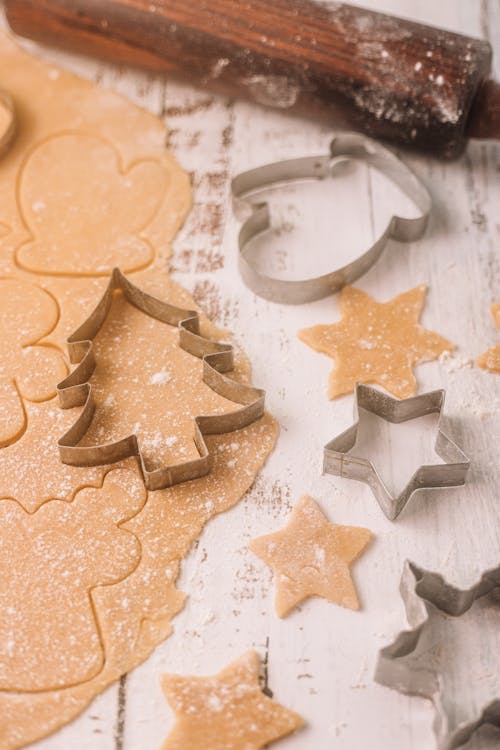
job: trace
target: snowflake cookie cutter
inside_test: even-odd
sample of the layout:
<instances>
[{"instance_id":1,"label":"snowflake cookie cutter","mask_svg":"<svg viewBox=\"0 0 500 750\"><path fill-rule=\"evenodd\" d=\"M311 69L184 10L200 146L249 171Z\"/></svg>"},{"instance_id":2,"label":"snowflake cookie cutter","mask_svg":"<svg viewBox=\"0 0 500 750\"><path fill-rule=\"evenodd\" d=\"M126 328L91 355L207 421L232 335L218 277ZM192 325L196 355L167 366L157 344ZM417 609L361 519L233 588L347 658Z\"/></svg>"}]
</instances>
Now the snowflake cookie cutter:
<instances>
[{"instance_id":1,"label":"snowflake cookie cutter","mask_svg":"<svg viewBox=\"0 0 500 750\"><path fill-rule=\"evenodd\" d=\"M424 630L430 625L430 606L449 616L459 617L467 612L478 599L488 595L500 587L500 566L484 572L479 581L469 589L461 590L447 583L440 574L424 570L407 560L404 565L400 586L400 592L405 605L407 619L411 629L401 631L390 645L380 650L374 678L380 684L406 694L419 696L432 701L435 711L433 726L438 750L454 750L466 743L477 729L487 724L500 728L500 696L483 707L474 721L451 722L443 703L443 686L440 672L430 666L424 669L413 668L405 659L416 651Z\"/></svg>"},{"instance_id":2,"label":"snowflake cookie cutter","mask_svg":"<svg viewBox=\"0 0 500 750\"><path fill-rule=\"evenodd\" d=\"M415 492L422 489L436 489L463 485L471 462L458 445L451 440L441 429L441 421L445 399L445 391L441 389L400 400L392 397L375 388L362 383L357 383L355 391L354 414L354 424L345 431L330 441L324 448L323 472L364 482L369 485L383 511L389 520L395 520L399 515ZM359 426L363 419L365 412L369 412L393 424L401 423L434 413L439 414L435 447L435 451L444 463L419 466L399 495L392 495L371 461L361 457L349 455L356 442Z\"/></svg>"},{"instance_id":3,"label":"snowflake cookie cutter","mask_svg":"<svg viewBox=\"0 0 500 750\"><path fill-rule=\"evenodd\" d=\"M0 126L0 158L8 151L15 136L17 126L15 108L13 100L9 93L4 90L0 89L0 108L5 114L5 120L2 126Z\"/></svg>"},{"instance_id":4,"label":"snowflake cookie cutter","mask_svg":"<svg viewBox=\"0 0 500 750\"><path fill-rule=\"evenodd\" d=\"M389 241L410 242L419 239L425 232L432 203L430 195L426 188L413 172L394 154L376 141L357 133L345 132L334 136L331 142L329 155L324 155L300 158L273 163L241 173L232 180L232 192L234 200L251 205L253 211L240 228L238 241L239 247L239 269L244 282L257 295L271 301L286 304L300 304L321 299L338 291L345 285L350 285L369 270L378 259ZM360 160L380 171L402 190L420 211L418 217L406 218L393 215L384 231L374 244L349 264L320 276L299 280L287 280L270 276L258 269L253 259L251 241L257 236L271 230L271 217L268 203L254 202L247 196L277 184L292 181L315 179L322 180L334 174L336 165L348 159Z\"/></svg>"},{"instance_id":5,"label":"snowflake cookie cutter","mask_svg":"<svg viewBox=\"0 0 500 750\"><path fill-rule=\"evenodd\" d=\"M223 374L233 369L233 348L230 344L220 343L204 338L200 333L200 321L198 312L177 307L164 302L135 286L119 269L115 267L103 297L89 317L67 340L70 361L78 364L74 371L57 385L57 390L61 408L83 406L83 410L73 425L57 442L62 463L74 466L89 466L109 464L134 456L138 458L146 488L150 490L158 490L207 475L211 470L213 459L204 440L204 435L232 432L247 426L264 415L265 391L235 381ZM136 434L132 434L117 441L100 445L82 446L78 444L89 428L95 411L95 404L90 379L96 365L92 342L106 318L116 290L120 290L128 302L146 314L163 322L178 327L180 347L203 361L203 381L218 394L236 403L242 404L242 408L223 414L195 417L193 438L199 454L198 458L150 470L145 465Z\"/></svg>"}]
</instances>

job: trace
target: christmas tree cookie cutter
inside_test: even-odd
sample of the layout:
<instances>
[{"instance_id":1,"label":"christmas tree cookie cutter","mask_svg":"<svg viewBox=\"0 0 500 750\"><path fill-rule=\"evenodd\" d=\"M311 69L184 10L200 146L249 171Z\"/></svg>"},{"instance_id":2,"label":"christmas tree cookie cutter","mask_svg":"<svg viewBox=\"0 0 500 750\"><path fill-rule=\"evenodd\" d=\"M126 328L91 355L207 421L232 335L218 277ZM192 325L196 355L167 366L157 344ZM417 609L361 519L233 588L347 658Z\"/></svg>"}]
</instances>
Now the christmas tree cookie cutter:
<instances>
[{"instance_id":1,"label":"christmas tree cookie cutter","mask_svg":"<svg viewBox=\"0 0 500 750\"><path fill-rule=\"evenodd\" d=\"M115 267L103 297L89 317L67 340L71 363L78 363L74 371L57 385L57 390L61 408L84 407L73 426L57 441L62 463L74 466L91 466L109 464L134 456L138 458L145 485L150 490L157 490L207 475L211 470L213 459L204 440L204 435L227 433L247 426L264 415L265 391L238 382L223 374L233 369L233 347L226 343L220 343L204 338L200 333L200 321L198 312L177 307L164 302L135 286L119 269ZM90 379L97 363L93 351L93 340L103 324L111 307L114 294L118 289L128 302L146 314L170 325L178 326L180 347L203 361L203 381L215 392L233 402L241 404L242 408L223 414L194 417L194 441L200 457L148 471L144 462L135 433L114 442L90 446L78 445L90 427L95 410L95 403Z\"/></svg>"},{"instance_id":2,"label":"christmas tree cookie cutter","mask_svg":"<svg viewBox=\"0 0 500 750\"><path fill-rule=\"evenodd\" d=\"M0 89L0 158L8 151L14 138L16 131L16 116L14 103L12 98L9 93L4 90Z\"/></svg>"},{"instance_id":3,"label":"christmas tree cookie cutter","mask_svg":"<svg viewBox=\"0 0 500 750\"><path fill-rule=\"evenodd\" d=\"M433 726L438 750L453 750L465 744L476 730L487 723L500 728L500 696L483 707L475 720L452 724L444 706L441 674L430 662L427 668L413 668L405 659L416 652L424 630L430 627L430 606L449 616L458 617L466 613L479 598L487 596L500 587L500 567L486 571L475 585L463 591L448 584L441 575L421 569L411 561L405 561L400 587L400 592L405 604L407 619L411 629L400 632L391 644L380 650L374 680L380 684L407 694L420 696L432 701L435 711Z\"/></svg>"},{"instance_id":4,"label":"christmas tree cookie cutter","mask_svg":"<svg viewBox=\"0 0 500 750\"><path fill-rule=\"evenodd\" d=\"M354 414L354 424L341 434L330 441L324 448L324 460L323 471L330 474L357 480L369 485L385 515L391 520L395 520L404 508L414 493L422 489L435 489L463 485L471 462L458 445L451 440L441 429L441 421L445 399L445 391L441 389L401 400L392 397L375 388L358 382L355 391ZM439 415L435 447L435 451L444 463L419 466L399 495L391 494L371 461L367 459L349 454L356 442L359 426L365 417L366 411L374 414L386 421L395 424L404 422L435 413Z\"/></svg>"},{"instance_id":5,"label":"christmas tree cookie cutter","mask_svg":"<svg viewBox=\"0 0 500 750\"><path fill-rule=\"evenodd\" d=\"M250 205L253 211L240 228L239 237L239 269L245 284L258 295L270 301L287 304L300 304L324 298L352 283L369 270L378 259L389 241L411 242L420 238L426 229L431 208L431 197L426 188L413 172L390 151L372 139L356 133L347 132L336 135L331 142L329 155L299 158L270 164L241 173L232 180L232 192L234 199ZM283 182L316 179L322 180L334 175L336 165L347 159L360 160L382 172L407 195L420 211L419 215L412 218L393 216L382 234L371 247L349 264L323 275L301 280L289 280L272 277L258 269L253 257L251 241L257 236L271 230L271 218L268 204L250 200L249 195Z\"/></svg>"}]
</instances>

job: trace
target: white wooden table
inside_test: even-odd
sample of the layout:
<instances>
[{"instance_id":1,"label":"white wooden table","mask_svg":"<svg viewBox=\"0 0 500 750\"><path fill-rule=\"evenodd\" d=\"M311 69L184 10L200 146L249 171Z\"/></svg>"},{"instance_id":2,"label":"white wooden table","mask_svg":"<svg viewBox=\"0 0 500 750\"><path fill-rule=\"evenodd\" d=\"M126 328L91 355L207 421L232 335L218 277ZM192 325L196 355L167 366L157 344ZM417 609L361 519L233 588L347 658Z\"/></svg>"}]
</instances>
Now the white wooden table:
<instances>
[{"instance_id":1,"label":"white wooden table","mask_svg":"<svg viewBox=\"0 0 500 750\"><path fill-rule=\"evenodd\" d=\"M175 632L146 663L98 698L78 720L35 747L45 750L156 750L167 734L172 718L158 686L160 673L212 674L252 645L268 658L270 686L279 701L301 713L309 724L303 732L276 745L284 750L420 750L433 747L431 706L374 684L372 677L378 649L406 624L398 587L403 562L407 557L463 586L473 583L483 569L500 563L499 428L500 379L467 364L498 339L488 312L491 301L500 302L500 145L471 144L461 160L450 165L415 156L405 157L433 192L435 207L427 237L411 246L393 245L358 285L382 301L423 282L430 288L422 323L456 342L459 348L452 360L418 367L419 388L447 387L448 425L474 462L466 487L417 495L396 524L385 519L367 486L321 475L322 445L352 422L352 396L328 403L325 393L330 361L302 345L295 336L298 328L338 319L337 298L295 308L276 305L257 299L241 285L236 266L237 222L231 211L229 178L243 169L282 158L325 152L332 131L243 103L234 103L174 82L29 45L43 56L118 91L165 118L171 130L168 144L182 165L193 174L195 206L175 245L175 274L214 320L232 329L254 363L254 382L267 390L268 406L282 426L279 445L253 488L237 508L211 522L183 566L179 587L190 595L186 607L174 622ZM315 496L332 521L370 527L377 537L353 572L364 607L358 614L314 598L282 622L274 615L271 572L245 549L249 538L280 528L298 495L307 492ZM297 189L280 198L281 232L269 249L273 268L299 274L311 262L324 269L366 245L402 200L378 176L359 166L331 184ZM496 74L500 78L500 0L364 0L364 5L490 39L498 56ZM456 652L458 674L471 675L483 689L500 695L499 618L494 611L487 623L479 622ZM382 436L377 456L391 481L399 482L431 453L432 432L425 423L420 430ZM469 749L499 748L499 737L471 742ZM473 700L466 680L458 679L455 692L463 701Z\"/></svg>"}]
</instances>

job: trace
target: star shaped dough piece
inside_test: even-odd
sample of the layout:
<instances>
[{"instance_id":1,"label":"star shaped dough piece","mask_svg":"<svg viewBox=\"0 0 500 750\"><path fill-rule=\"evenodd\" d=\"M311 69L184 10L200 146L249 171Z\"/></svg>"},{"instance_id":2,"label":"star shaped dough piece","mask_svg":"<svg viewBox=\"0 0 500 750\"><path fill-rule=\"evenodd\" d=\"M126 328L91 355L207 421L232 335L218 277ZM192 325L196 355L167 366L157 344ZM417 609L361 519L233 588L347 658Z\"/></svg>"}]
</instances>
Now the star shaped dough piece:
<instances>
[{"instance_id":1,"label":"star shaped dough piece","mask_svg":"<svg viewBox=\"0 0 500 750\"><path fill-rule=\"evenodd\" d=\"M480 367L495 373L500 373L500 344L497 344L489 349L478 358L477 362ZM500 304L495 304L491 306L491 311L496 325L500 330Z\"/></svg>"},{"instance_id":2,"label":"star shaped dough piece","mask_svg":"<svg viewBox=\"0 0 500 750\"><path fill-rule=\"evenodd\" d=\"M250 549L273 569L276 584L275 605L278 616L284 617L297 605L311 596L319 596L342 606L355 610L359 609L359 601L350 573L350 566L363 551L373 535L367 528L336 525L329 522L313 499L307 495L299 499L285 528L275 533L254 539L249 544Z\"/></svg>"},{"instance_id":3,"label":"star shaped dough piece","mask_svg":"<svg viewBox=\"0 0 500 750\"><path fill-rule=\"evenodd\" d=\"M162 675L161 682L164 694L175 715L176 721L160 750L257 750L303 727L303 720L299 715L284 707L264 694L259 684L259 657L255 651L248 651L216 675L208 677L200 677L172 675Z\"/></svg>"},{"instance_id":4,"label":"star shaped dough piece","mask_svg":"<svg viewBox=\"0 0 500 750\"><path fill-rule=\"evenodd\" d=\"M378 302L364 291L351 287L345 287L340 294L339 302L342 319L337 323L329 325L318 325L299 331L298 338L314 349L335 359L335 367L330 376L327 396L332 399L353 391L356 382L376 383L398 398L406 398L415 394L418 388L412 370L416 364L436 359L444 352L455 348L451 342L434 332L424 329L419 323L427 287L420 285L384 303Z\"/></svg>"}]
</instances>

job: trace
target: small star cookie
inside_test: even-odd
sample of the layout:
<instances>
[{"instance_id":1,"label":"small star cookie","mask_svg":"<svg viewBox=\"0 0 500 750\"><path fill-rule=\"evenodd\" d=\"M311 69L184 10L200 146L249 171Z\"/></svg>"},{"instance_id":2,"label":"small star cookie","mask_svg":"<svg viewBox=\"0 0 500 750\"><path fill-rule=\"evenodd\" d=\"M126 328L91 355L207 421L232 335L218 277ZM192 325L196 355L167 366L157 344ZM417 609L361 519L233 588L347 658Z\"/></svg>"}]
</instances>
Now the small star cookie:
<instances>
[{"instance_id":1,"label":"small star cookie","mask_svg":"<svg viewBox=\"0 0 500 750\"><path fill-rule=\"evenodd\" d=\"M254 539L249 543L249 548L273 569L276 583L275 607L278 615L283 618L297 605L310 596L319 596L353 610L359 610L359 602L350 572L349 567L367 546L372 536L371 532L364 528L337 525L329 522L311 497L305 495L299 499L285 528L275 533Z\"/></svg>"},{"instance_id":2,"label":"small star cookie","mask_svg":"<svg viewBox=\"0 0 500 750\"><path fill-rule=\"evenodd\" d=\"M425 329L418 322L423 307L427 286L421 285L384 303L377 302L367 293L352 287L345 287L340 294L339 302L342 319L338 323L327 325L318 325L299 331L298 338L314 349L335 359L335 367L329 378L328 395L330 399L352 392L357 382L376 383L398 398L405 398L416 394L417 386L412 370L416 364L436 359L444 352L455 348L452 343L436 333Z\"/></svg>"},{"instance_id":3,"label":"small star cookie","mask_svg":"<svg viewBox=\"0 0 500 750\"><path fill-rule=\"evenodd\" d=\"M495 373L500 373L500 344L497 344L478 357L477 364L482 368ZM500 328L500 304L495 304L491 306L491 311L497 328Z\"/></svg>"},{"instance_id":4,"label":"small star cookie","mask_svg":"<svg viewBox=\"0 0 500 750\"><path fill-rule=\"evenodd\" d=\"M255 651L249 651L230 664L215 676L199 677L172 675L163 675L161 681L164 694L175 715L175 724L160 750L258 750L302 727L303 721L300 716L265 695L259 686L259 657Z\"/></svg>"}]
</instances>

